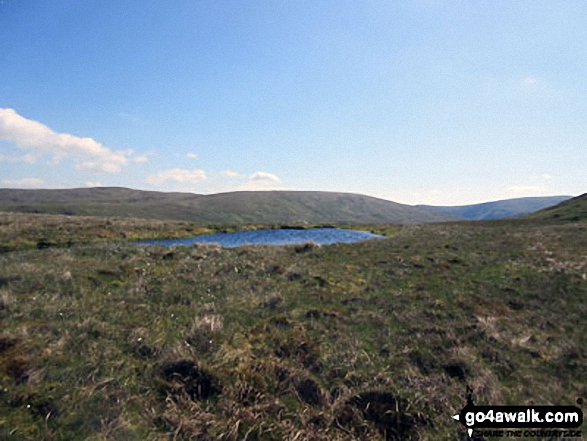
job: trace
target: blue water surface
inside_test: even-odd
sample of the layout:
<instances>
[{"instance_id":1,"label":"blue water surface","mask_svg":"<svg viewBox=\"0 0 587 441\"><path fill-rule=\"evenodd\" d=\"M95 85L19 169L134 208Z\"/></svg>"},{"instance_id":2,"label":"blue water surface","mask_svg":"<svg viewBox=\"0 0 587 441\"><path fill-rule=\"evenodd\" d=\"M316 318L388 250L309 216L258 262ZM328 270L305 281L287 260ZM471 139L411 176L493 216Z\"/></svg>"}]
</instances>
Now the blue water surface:
<instances>
[{"instance_id":1,"label":"blue water surface","mask_svg":"<svg viewBox=\"0 0 587 441\"><path fill-rule=\"evenodd\" d=\"M153 240L136 242L139 244L146 245L155 245L172 246L181 245L188 246L197 243L217 243L223 247L231 248L249 244L264 245L302 244L310 241L322 245L338 243L349 243L372 239L379 239L385 237L363 231L333 228L313 228L311 229L272 229L226 233L221 233L209 235L201 235L186 239Z\"/></svg>"}]
</instances>

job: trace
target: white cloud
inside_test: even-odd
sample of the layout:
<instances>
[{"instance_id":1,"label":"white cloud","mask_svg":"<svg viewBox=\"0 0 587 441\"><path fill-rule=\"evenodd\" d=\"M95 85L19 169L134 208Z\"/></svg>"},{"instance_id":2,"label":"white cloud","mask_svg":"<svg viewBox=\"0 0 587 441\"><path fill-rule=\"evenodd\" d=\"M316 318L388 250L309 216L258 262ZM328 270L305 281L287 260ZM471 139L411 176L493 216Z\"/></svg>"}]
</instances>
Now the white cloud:
<instances>
[{"instance_id":1,"label":"white cloud","mask_svg":"<svg viewBox=\"0 0 587 441\"><path fill-rule=\"evenodd\" d=\"M9 186L14 187L38 187L44 184L41 179L33 178L25 178L23 179L12 179L0 180L0 184Z\"/></svg>"},{"instance_id":2,"label":"white cloud","mask_svg":"<svg viewBox=\"0 0 587 441\"><path fill-rule=\"evenodd\" d=\"M241 191L263 191L283 189L281 185L282 181L279 177L274 174L260 171L258 171L250 176L247 182L238 186L236 190Z\"/></svg>"},{"instance_id":3,"label":"white cloud","mask_svg":"<svg viewBox=\"0 0 587 441\"><path fill-rule=\"evenodd\" d=\"M26 154L22 156L10 156L0 155L0 162L23 162L28 164L32 164L36 162L37 158L38 157L32 154Z\"/></svg>"},{"instance_id":4,"label":"white cloud","mask_svg":"<svg viewBox=\"0 0 587 441\"><path fill-rule=\"evenodd\" d=\"M116 173L129 163L129 157L132 153L128 151L114 151L90 138L83 138L65 133L57 133L48 127L36 121L24 118L13 109L3 108L0 112L0 139L15 143L19 148L32 150L34 152L28 157L30 161L36 155L49 155L53 157L47 164L55 165L65 158L73 160L77 169L103 173Z\"/></svg>"},{"instance_id":5,"label":"white cloud","mask_svg":"<svg viewBox=\"0 0 587 441\"><path fill-rule=\"evenodd\" d=\"M137 163L145 163L149 160L147 156L140 156L132 159L132 162Z\"/></svg>"},{"instance_id":6,"label":"white cloud","mask_svg":"<svg viewBox=\"0 0 587 441\"><path fill-rule=\"evenodd\" d=\"M101 187L103 186L102 183L99 182L87 181L86 180L85 185L88 187Z\"/></svg>"},{"instance_id":7,"label":"white cloud","mask_svg":"<svg viewBox=\"0 0 587 441\"><path fill-rule=\"evenodd\" d=\"M162 184L168 182L187 184L199 183L207 179L205 171L198 169L191 170L175 168L177 169L170 169L148 177L147 182L152 185Z\"/></svg>"},{"instance_id":8,"label":"white cloud","mask_svg":"<svg viewBox=\"0 0 587 441\"><path fill-rule=\"evenodd\" d=\"M280 178L274 174L260 171L257 172L250 176L250 181L266 181L275 183L279 184L282 182Z\"/></svg>"},{"instance_id":9,"label":"white cloud","mask_svg":"<svg viewBox=\"0 0 587 441\"><path fill-rule=\"evenodd\" d=\"M127 161L125 157L124 162L120 161L86 161L76 164L76 169L85 171L89 171L97 173L116 173L120 171L123 165L126 165Z\"/></svg>"},{"instance_id":10,"label":"white cloud","mask_svg":"<svg viewBox=\"0 0 587 441\"><path fill-rule=\"evenodd\" d=\"M544 174L538 175L534 175L530 177L530 181L533 182L537 182L542 181L542 182L546 181L550 181L553 180L553 176L549 174L545 173Z\"/></svg>"},{"instance_id":11,"label":"white cloud","mask_svg":"<svg viewBox=\"0 0 587 441\"><path fill-rule=\"evenodd\" d=\"M148 176L146 182L153 186L163 186L168 190L206 194L235 191L262 191L283 189L281 185L281 179L277 176L273 174L265 172L257 172L249 176L229 169L219 173L207 173L201 169L196 169L190 170L182 168L176 168L167 170Z\"/></svg>"},{"instance_id":12,"label":"white cloud","mask_svg":"<svg viewBox=\"0 0 587 441\"><path fill-rule=\"evenodd\" d=\"M26 154L20 158L23 162L30 164L32 164L36 162L37 158L35 155L31 154Z\"/></svg>"},{"instance_id":13,"label":"white cloud","mask_svg":"<svg viewBox=\"0 0 587 441\"><path fill-rule=\"evenodd\" d=\"M187 156L188 158L192 159L196 159L199 157L194 153L188 153Z\"/></svg>"}]
</instances>

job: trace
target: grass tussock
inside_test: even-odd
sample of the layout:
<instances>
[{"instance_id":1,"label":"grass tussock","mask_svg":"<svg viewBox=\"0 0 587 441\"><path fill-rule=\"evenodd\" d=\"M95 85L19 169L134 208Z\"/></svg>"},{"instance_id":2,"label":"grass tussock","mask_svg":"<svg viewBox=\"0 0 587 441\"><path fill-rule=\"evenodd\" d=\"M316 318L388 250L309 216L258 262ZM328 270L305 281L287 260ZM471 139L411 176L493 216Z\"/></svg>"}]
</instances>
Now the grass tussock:
<instances>
[{"instance_id":1,"label":"grass tussock","mask_svg":"<svg viewBox=\"0 0 587 441\"><path fill-rule=\"evenodd\" d=\"M72 223L63 227L74 237L88 235L88 244L22 248L0 254L0 439L243 440L465 439L462 427L449 418L463 406L466 386L471 386L477 404L572 404L587 396L587 342L582 323L587 315L587 226L577 223L494 222L375 228L389 234L387 240L332 246L246 247L227 249L206 245L170 249L117 243L93 243L83 221L69 218ZM22 218L54 244L63 244L59 222L45 215ZM18 243L14 225L1 235L3 243ZM129 225L128 238L146 234L141 225Z\"/></svg>"}]
</instances>

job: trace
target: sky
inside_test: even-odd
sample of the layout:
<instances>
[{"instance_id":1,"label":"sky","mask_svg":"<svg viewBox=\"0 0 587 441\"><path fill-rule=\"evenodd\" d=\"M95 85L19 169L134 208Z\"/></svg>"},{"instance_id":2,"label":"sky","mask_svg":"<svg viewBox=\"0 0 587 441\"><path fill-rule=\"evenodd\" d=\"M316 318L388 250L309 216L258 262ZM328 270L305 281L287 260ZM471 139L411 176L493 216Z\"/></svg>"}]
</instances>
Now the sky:
<instances>
[{"instance_id":1,"label":"sky","mask_svg":"<svg viewBox=\"0 0 587 441\"><path fill-rule=\"evenodd\" d=\"M578 195L587 192L587 3L583 0L548 1L536 0L188 0L156 1L0 0L0 188L73 188L99 186L120 186L146 190L190 192L204 194L243 190L309 190L359 193L408 204L459 205L525 196Z\"/></svg>"}]
</instances>

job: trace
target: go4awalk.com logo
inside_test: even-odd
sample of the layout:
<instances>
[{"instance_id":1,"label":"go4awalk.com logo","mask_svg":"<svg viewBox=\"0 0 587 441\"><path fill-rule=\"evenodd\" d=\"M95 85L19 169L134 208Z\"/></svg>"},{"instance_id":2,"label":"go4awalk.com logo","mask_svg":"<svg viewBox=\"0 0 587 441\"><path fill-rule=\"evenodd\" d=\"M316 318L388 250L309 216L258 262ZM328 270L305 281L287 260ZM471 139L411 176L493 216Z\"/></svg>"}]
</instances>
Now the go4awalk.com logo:
<instances>
[{"instance_id":1,"label":"go4awalk.com logo","mask_svg":"<svg viewBox=\"0 0 587 441\"><path fill-rule=\"evenodd\" d=\"M582 437L581 430L576 430L583 422L583 412L578 406L478 406L473 403L471 388L467 386L467 403L459 413L451 417L460 422L467 430L470 437L474 435L484 436L543 437ZM499 430L483 430L481 429L501 429Z\"/></svg>"}]
</instances>

